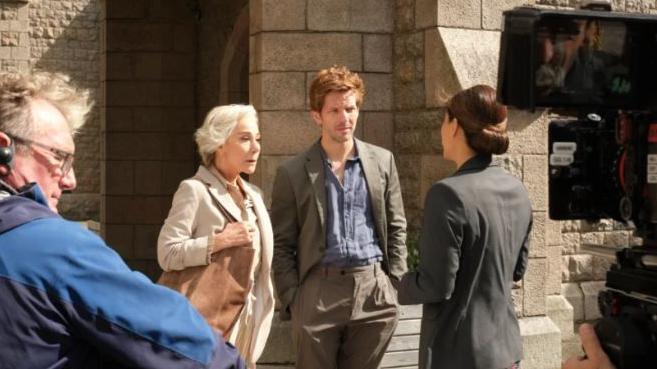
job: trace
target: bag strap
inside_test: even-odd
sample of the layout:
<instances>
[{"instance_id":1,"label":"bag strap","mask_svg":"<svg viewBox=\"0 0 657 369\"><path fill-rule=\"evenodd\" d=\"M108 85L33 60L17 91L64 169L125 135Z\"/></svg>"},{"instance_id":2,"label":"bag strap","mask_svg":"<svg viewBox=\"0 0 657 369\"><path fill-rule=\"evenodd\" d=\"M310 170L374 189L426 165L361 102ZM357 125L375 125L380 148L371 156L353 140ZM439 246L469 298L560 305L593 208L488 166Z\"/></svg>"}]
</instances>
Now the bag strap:
<instances>
[{"instance_id":1,"label":"bag strap","mask_svg":"<svg viewBox=\"0 0 657 369\"><path fill-rule=\"evenodd\" d=\"M201 180L197 178L193 178L196 180L200 182L205 186L208 193L213 202L220 212L227 220L229 223L233 223L238 222L238 221L216 198L211 192L210 189L210 185Z\"/></svg>"}]
</instances>

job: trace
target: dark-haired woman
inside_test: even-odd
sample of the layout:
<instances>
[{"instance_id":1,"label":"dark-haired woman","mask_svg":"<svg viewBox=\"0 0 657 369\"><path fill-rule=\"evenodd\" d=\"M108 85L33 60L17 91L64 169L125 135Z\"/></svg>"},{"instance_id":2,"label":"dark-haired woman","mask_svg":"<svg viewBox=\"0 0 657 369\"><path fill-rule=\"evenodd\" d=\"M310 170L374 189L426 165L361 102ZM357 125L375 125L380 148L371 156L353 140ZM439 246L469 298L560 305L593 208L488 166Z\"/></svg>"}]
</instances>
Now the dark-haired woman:
<instances>
[{"instance_id":1,"label":"dark-haired woman","mask_svg":"<svg viewBox=\"0 0 657 369\"><path fill-rule=\"evenodd\" d=\"M420 340L420 368L498 369L515 368L522 358L522 343L511 295L512 283L521 279L526 267L529 235L532 222L532 213L527 193L520 181L492 163L492 155L506 153L509 142L506 132L507 108L497 102L495 90L489 86L479 85L458 93L449 100L441 128L441 136L444 158L456 163L457 173L434 184L426 196L420 246L420 264L418 270L405 275L399 285L399 301L403 304L424 304Z\"/></svg>"}]
</instances>

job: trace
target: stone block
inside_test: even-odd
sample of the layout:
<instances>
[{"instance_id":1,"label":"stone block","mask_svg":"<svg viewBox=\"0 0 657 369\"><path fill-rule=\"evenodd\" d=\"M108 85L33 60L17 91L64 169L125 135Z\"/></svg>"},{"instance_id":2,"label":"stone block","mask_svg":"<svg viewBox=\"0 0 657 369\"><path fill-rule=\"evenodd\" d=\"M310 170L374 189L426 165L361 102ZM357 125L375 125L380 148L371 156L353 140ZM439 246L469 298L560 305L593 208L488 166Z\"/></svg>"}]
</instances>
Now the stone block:
<instances>
[{"instance_id":1,"label":"stone block","mask_svg":"<svg viewBox=\"0 0 657 369\"><path fill-rule=\"evenodd\" d=\"M249 179L249 181L259 187L262 191L265 203L269 209L271 202L271 195L276 172L279 166L284 162L293 156L262 155L261 155L255 172Z\"/></svg>"},{"instance_id":2,"label":"stone block","mask_svg":"<svg viewBox=\"0 0 657 369\"><path fill-rule=\"evenodd\" d=\"M130 23L108 22L107 27L107 52L118 51L167 51L173 49L174 29L170 24L162 23Z\"/></svg>"},{"instance_id":3,"label":"stone block","mask_svg":"<svg viewBox=\"0 0 657 369\"><path fill-rule=\"evenodd\" d=\"M161 225L168 213L171 203L171 196L141 196L137 197L131 196L106 196L105 207L106 223L113 224L142 224Z\"/></svg>"},{"instance_id":4,"label":"stone block","mask_svg":"<svg viewBox=\"0 0 657 369\"><path fill-rule=\"evenodd\" d=\"M580 321L584 320L584 295L581 288L579 283L563 283L561 286L561 292L564 297L568 300L573 309L573 316L575 321Z\"/></svg>"},{"instance_id":5,"label":"stone block","mask_svg":"<svg viewBox=\"0 0 657 369\"><path fill-rule=\"evenodd\" d=\"M29 60L30 58L30 48L28 47L11 47L11 58L15 60Z\"/></svg>"},{"instance_id":6,"label":"stone block","mask_svg":"<svg viewBox=\"0 0 657 369\"><path fill-rule=\"evenodd\" d=\"M563 245L563 239L560 222L552 220L548 217L546 220L546 244L550 246Z\"/></svg>"},{"instance_id":7,"label":"stone block","mask_svg":"<svg viewBox=\"0 0 657 369\"><path fill-rule=\"evenodd\" d=\"M545 282L547 278L548 267L546 258L529 258L528 268L523 279L523 291L524 295L523 300L523 316L531 316L544 315L546 311L546 289Z\"/></svg>"},{"instance_id":8,"label":"stone block","mask_svg":"<svg viewBox=\"0 0 657 369\"><path fill-rule=\"evenodd\" d=\"M548 168L547 157L534 155L525 155L523 159L524 163L523 181L525 186L527 189L532 204L532 208L534 211L541 210L547 210L548 194Z\"/></svg>"},{"instance_id":9,"label":"stone block","mask_svg":"<svg viewBox=\"0 0 657 369\"><path fill-rule=\"evenodd\" d=\"M422 29L437 26L438 22L438 5L439 1L433 0L415 0L415 29Z\"/></svg>"},{"instance_id":10,"label":"stone block","mask_svg":"<svg viewBox=\"0 0 657 369\"><path fill-rule=\"evenodd\" d=\"M591 255L581 254L576 255L567 255L562 257L563 261L562 278L563 282L570 282L590 280L593 275L593 261Z\"/></svg>"},{"instance_id":11,"label":"stone block","mask_svg":"<svg viewBox=\"0 0 657 369\"><path fill-rule=\"evenodd\" d=\"M250 100L258 110L302 110L305 108L306 96L306 78L304 73L300 72L265 72L261 73L253 74L249 76L250 86L249 92L250 96Z\"/></svg>"},{"instance_id":12,"label":"stone block","mask_svg":"<svg viewBox=\"0 0 657 369\"><path fill-rule=\"evenodd\" d=\"M334 0L330 1L320 0L308 0L307 4L308 24L308 29L315 31L339 31L362 32L392 32L393 28L393 0L362 0L358 1L342 0Z\"/></svg>"},{"instance_id":13,"label":"stone block","mask_svg":"<svg viewBox=\"0 0 657 369\"><path fill-rule=\"evenodd\" d=\"M599 282L585 282L581 283L581 287L583 292L584 298L584 320L588 321L598 319L602 316L601 315L598 306L598 295L600 291L604 288L605 282L601 281Z\"/></svg>"},{"instance_id":14,"label":"stone block","mask_svg":"<svg viewBox=\"0 0 657 369\"><path fill-rule=\"evenodd\" d=\"M388 111L393 109L392 100L393 102L392 87L392 74L364 73L359 73L364 82L367 95L361 108L364 111Z\"/></svg>"},{"instance_id":15,"label":"stone block","mask_svg":"<svg viewBox=\"0 0 657 369\"><path fill-rule=\"evenodd\" d=\"M112 0L105 3L105 12L106 19L142 19L147 16L149 8L149 1L116 0Z\"/></svg>"},{"instance_id":16,"label":"stone block","mask_svg":"<svg viewBox=\"0 0 657 369\"><path fill-rule=\"evenodd\" d=\"M521 155L509 155L506 154L502 155L493 155L493 163L503 168L510 174L514 176L520 180L522 180L523 166L523 159Z\"/></svg>"},{"instance_id":17,"label":"stone block","mask_svg":"<svg viewBox=\"0 0 657 369\"><path fill-rule=\"evenodd\" d=\"M195 40L197 36L197 29L195 24L192 23L188 24L176 24L173 28L173 32L172 47L174 52L193 53L195 49Z\"/></svg>"},{"instance_id":18,"label":"stone block","mask_svg":"<svg viewBox=\"0 0 657 369\"><path fill-rule=\"evenodd\" d=\"M258 361L259 363L274 364L287 364L294 363L296 358L296 350L292 341L291 325L290 321L281 321L278 312L276 312L273 319L270 334L261 357ZM263 366L258 365L258 369Z\"/></svg>"},{"instance_id":19,"label":"stone block","mask_svg":"<svg viewBox=\"0 0 657 369\"><path fill-rule=\"evenodd\" d=\"M582 350L582 345L577 334L574 334L572 338L562 341L562 359L565 360L571 357L584 355L583 348Z\"/></svg>"},{"instance_id":20,"label":"stone block","mask_svg":"<svg viewBox=\"0 0 657 369\"><path fill-rule=\"evenodd\" d=\"M385 148L389 150L394 150L394 129L393 114L385 112L382 113L378 112L361 112L362 119L363 137L365 141Z\"/></svg>"},{"instance_id":21,"label":"stone block","mask_svg":"<svg viewBox=\"0 0 657 369\"><path fill-rule=\"evenodd\" d=\"M196 119L193 108L189 107L136 107L132 108L134 127L132 132L173 132L178 133L180 139L189 140L193 140L193 135L196 125L193 123ZM201 111L205 114L207 112Z\"/></svg>"},{"instance_id":22,"label":"stone block","mask_svg":"<svg viewBox=\"0 0 657 369\"><path fill-rule=\"evenodd\" d=\"M585 233L581 233L581 245L591 245L600 246L604 245L605 232L587 232Z\"/></svg>"},{"instance_id":23,"label":"stone block","mask_svg":"<svg viewBox=\"0 0 657 369\"><path fill-rule=\"evenodd\" d=\"M170 195L174 193L183 179L191 177L195 171L195 164L191 161L134 161L135 172L134 177L134 192L138 195Z\"/></svg>"},{"instance_id":24,"label":"stone block","mask_svg":"<svg viewBox=\"0 0 657 369\"><path fill-rule=\"evenodd\" d=\"M152 225L134 225L134 242L135 258L142 260L157 260L157 241L161 227L161 224L156 224ZM163 223L165 218L161 219Z\"/></svg>"},{"instance_id":25,"label":"stone block","mask_svg":"<svg viewBox=\"0 0 657 369\"><path fill-rule=\"evenodd\" d=\"M364 72L384 72L388 73L392 72L392 40L390 35L371 35L363 34Z\"/></svg>"},{"instance_id":26,"label":"stone block","mask_svg":"<svg viewBox=\"0 0 657 369\"><path fill-rule=\"evenodd\" d=\"M257 0L249 2L250 10L250 33L253 34L263 31L304 30L306 27L306 0Z\"/></svg>"},{"instance_id":27,"label":"stone block","mask_svg":"<svg viewBox=\"0 0 657 369\"><path fill-rule=\"evenodd\" d=\"M508 154L536 154L547 155L548 140L547 133L549 120L546 114L525 112L514 109L509 109L508 120L508 133L510 141Z\"/></svg>"},{"instance_id":28,"label":"stone block","mask_svg":"<svg viewBox=\"0 0 657 369\"><path fill-rule=\"evenodd\" d=\"M408 110L425 108L425 92L426 88L423 80L421 80L408 83L402 84L395 80L393 83L395 94L395 108L398 110Z\"/></svg>"},{"instance_id":29,"label":"stone block","mask_svg":"<svg viewBox=\"0 0 657 369\"><path fill-rule=\"evenodd\" d=\"M603 244L610 247L617 248L629 247L629 233L624 231L616 231L614 232L605 232L604 237Z\"/></svg>"},{"instance_id":30,"label":"stone block","mask_svg":"<svg viewBox=\"0 0 657 369\"><path fill-rule=\"evenodd\" d=\"M134 180L134 169L132 161L102 161L104 177L102 182L101 180L101 193L105 195L129 195L134 193L134 188L133 184Z\"/></svg>"},{"instance_id":31,"label":"stone block","mask_svg":"<svg viewBox=\"0 0 657 369\"><path fill-rule=\"evenodd\" d=\"M106 80L123 80L133 78L134 74L133 59L133 55L126 53L107 53L106 55L105 62Z\"/></svg>"},{"instance_id":32,"label":"stone block","mask_svg":"<svg viewBox=\"0 0 657 369\"><path fill-rule=\"evenodd\" d=\"M559 329L561 333L561 339L562 341L570 339L575 336L573 314L573 308L565 297L560 295L547 296L547 315L555 324Z\"/></svg>"},{"instance_id":33,"label":"stone block","mask_svg":"<svg viewBox=\"0 0 657 369\"><path fill-rule=\"evenodd\" d=\"M258 34L255 41L256 57L256 71L315 71L329 67L333 64L342 64L353 70L358 71L362 70L362 36L358 34L340 33L277 33L271 32Z\"/></svg>"},{"instance_id":34,"label":"stone block","mask_svg":"<svg viewBox=\"0 0 657 369\"><path fill-rule=\"evenodd\" d=\"M113 249L124 259L129 259L134 258L134 225L121 225L107 224L104 228L103 237L108 245Z\"/></svg>"},{"instance_id":35,"label":"stone block","mask_svg":"<svg viewBox=\"0 0 657 369\"><path fill-rule=\"evenodd\" d=\"M522 361L522 367L536 369L550 369L559 368L561 364L561 334L558 328L550 318L544 316L540 317L528 317L519 319L520 332L523 338L523 347L524 357Z\"/></svg>"},{"instance_id":36,"label":"stone block","mask_svg":"<svg viewBox=\"0 0 657 369\"><path fill-rule=\"evenodd\" d=\"M529 252L529 257L540 257L542 258L547 257L547 248L545 240L545 225L547 216L546 212L533 212L533 221L530 241Z\"/></svg>"},{"instance_id":37,"label":"stone block","mask_svg":"<svg viewBox=\"0 0 657 369\"><path fill-rule=\"evenodd\" d=\"M616 262L614 257L607 257L593 256L592 267L593 270L592 275L592 280L606 280L606 276L609 269L612 264Z\"/></svg>"},{"instance_id":38,"label":"stone block","mask_svg":"<svg viewBox=\"0 0 657 369\"><path fill-rule=\"evenodd\" d=\"M502 30L503 15L503 11L511 9L517 6L527 5L527 0L482 0L482 27L485 29L498 30Z\"/></svg>"},{"instance_id":39,"label":"stone block","mask_svg":"<svg viewBox=\"0 0 657 369\"><path fill-rule=\"evenodd\" d=\"M580 252L580 242L581 234L577 232L571 232L569 233L563 233L562 240L563 238L563 247L562 251L564 255L569 255L576 254Z\"/></svg>"},{"instance_id":40,"label":"stone block","mask_svg":"<svg viewBox=\"0 0 657 369\"><path fill-rule=\"evenodd\" d=\"M551 246L547 248L548 268L548 274L546 282L546 293L550 295L561 294L562 271L561 273L562 266L561 247L557 246Z\"/></svg>"},{"instance_id":41,"label":"stone block","mask_svg":"<svg viewBox=\"0 0 657 369\"><path fill-rule=\"evenodd\" d=\"M444 93L452 94L460 90L478 84L487 84L496 87L497 79L497 69L500 40L500 32L479 30L437 27L439 28L425 31L425 68L426 106L431 107L442 106ZM443 5L440 1L439 8ZM462 8L461 5L454 8ZM439 20L441 10L439 9Z\"/></svg>"},{"instance_id":42,"label":"stone block","mask_svg":"<svg viewBox=\"0 0 657 369\"><path fill-rule=\"evenodd\" d=\"M72 193L70 194L63 194L63 195L58 205L59 212L65 219L81 221L92 219L99 219L100 197L97 193L89 193L85 194L81 193Z\"/></svg>"},{"instance_id":43,"label":"stone block","mask_svg":"<svg viewBox=\"0 0 657 369\"><path fill-rule=\"evenodd\" d=\"M262 139L262 152L268 155L294 155L306 149L320 137L321 133L319 128L310 117L308 112L263 112L259 113L260 128Z\"/></svg>"},{"instance_id":44,"label":"stone block","mask_svg":"<svg viewBox=\"0 0 657 369\"><path fill-rule=\"evenodd\" d=\"M394 3L394 28L397 33L402 32L413 30L414 26L414 4L416 0L395 0Z\"/></svg>"},{"instance_id":45,"label":"stone block","mask_svg":"<svg viewBox=\"0 0 657 369\"><path fill-rule=\"evenodd\" d=\"M192 54L156 53L138 53L134 55L134 75L136 79L141 80L192 80L194 76L193 73L194 63Z\"/></svg>"},{"instance_id":46,"label":"stone block","mask_svg":"<svg viewBox=\"0 0 657 369\"><path fill-rule=\"evenodd\" d=\"M453 174L456 168L454 163L446 160L440 155L422 155L420 163L420 187L422 203L424 203L426 195L433 184L437 181ZM416 171L417 169L417 164L413 166Z\"/></svg>"},{"instance_id":47,"label":"stone block","mask_svg":"<svg viewBox=\"0 0 657 369\"><path fill-rule=\"evenodd\" d=\"M440 0L438 3L438 26L463 28L472 29L477 29L481 28L482 4L481 0Z\"/></svg>"},{"instance_id":48,"label":"stone block","mask_svg":"<svg viewBox=\"0 0 657 369\"><path fill-rule=\"evenodd\" d=\"M107 106L141 106L184 107L189 107L193 106L194 92L194 84L190 81L181 82L175 81L108 81L106 84L106 98Z\"/></svg>"}]
</instances>

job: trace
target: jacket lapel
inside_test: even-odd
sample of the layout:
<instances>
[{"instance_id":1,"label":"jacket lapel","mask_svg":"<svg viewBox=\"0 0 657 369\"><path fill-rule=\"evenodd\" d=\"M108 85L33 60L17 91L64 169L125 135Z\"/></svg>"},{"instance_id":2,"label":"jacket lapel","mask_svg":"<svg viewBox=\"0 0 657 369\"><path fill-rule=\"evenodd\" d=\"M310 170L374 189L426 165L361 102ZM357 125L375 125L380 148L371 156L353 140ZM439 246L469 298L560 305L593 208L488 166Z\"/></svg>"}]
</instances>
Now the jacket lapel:
<instances>
[{"instance_id":1,"label":"jacket lapel","mask_svg":"<svg viewBox=\"0 0 657 369\"><path fill-rule=\"evenodd\" d=\"M314 192L318 211L318 215L322 229L325 227L325 221L324 217L326 206L326 193L324 185L325 179L324 165L320 149L321 151L319 141L308 150L307 155L306 170Z\"/></svg>"},{"instance_id":2,"label":"jacket lapel","mask_svg":"<svg viewBox=\"0 0 657 369\"><path fill-rule=\"evenodd\" d=\"M209 170L203 166L200 166L194 178L201 180L204 184L209 185L209 192L237 221L242 221L241 211L231 198L225 187L211 170Z\"/></svg>"},{"instance_id":3,"label":"jacket lapel","mask_svg":"<svg viewBox=\"0 0 657 369\"><path fill-rule=\"evenodd\" d=\"M383 240L383 222L384 217L382 205L383 194L382 179L379 168L377 159L372 151L367 148L362 142L356 139L355 143L362 166L366 181L371 204L373 208L373 215L377 226L377 230L379 234L379 239Z\"/></svg>"}]
</instances>

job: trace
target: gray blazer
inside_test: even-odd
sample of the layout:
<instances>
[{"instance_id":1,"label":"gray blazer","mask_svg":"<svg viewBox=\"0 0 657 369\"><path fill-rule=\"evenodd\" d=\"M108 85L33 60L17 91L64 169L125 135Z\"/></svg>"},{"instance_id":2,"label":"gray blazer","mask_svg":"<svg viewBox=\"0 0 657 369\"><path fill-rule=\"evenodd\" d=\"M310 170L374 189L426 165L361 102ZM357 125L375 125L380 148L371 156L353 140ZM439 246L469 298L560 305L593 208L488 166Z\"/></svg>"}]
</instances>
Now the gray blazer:
<instances>
[{"instance_id":1,"label":"gray blazer","mask_svg":"<svg viewBox=\"0 0 657 369\"><path fill-rule=\"evenodd\" d=\"M306 151L287 161L278 168L272 192L271 219L274 232L274 251L272 267L274 274L274 283L281 305L281 319L289 319L289 305L292 301L297 290L310 270L322 260L326 246L325 220L327 207L324 181L325 175L320 143L318 141ZM362 164L372 205L376 229L383 255L383 266L388 274L400 278L407 271L406 256L406 222L399 180L394 158L390 151L355 139L356 148Z\"/></svg>"},{"instance_id":2,"label":"gray blazer","mask_svg":"<svg viewBox=\"0 0 657 369\"><path fill-rule=\"evenodd\" d=\"M398 296L401 304L423 304L420 344L420 369L451 368L468 369L473 368L500 369L505 368L522 359L522 342L511 296L512 283L522 278L527 265L529 235L532 223L532 211L526 190L521 182L498 167L491 165L491 156L484 155L471 158L453 175L434 184L427 195L420 245L420 264L417 271L405 275L401 281Z\"/></svg>"}]
</instances>

